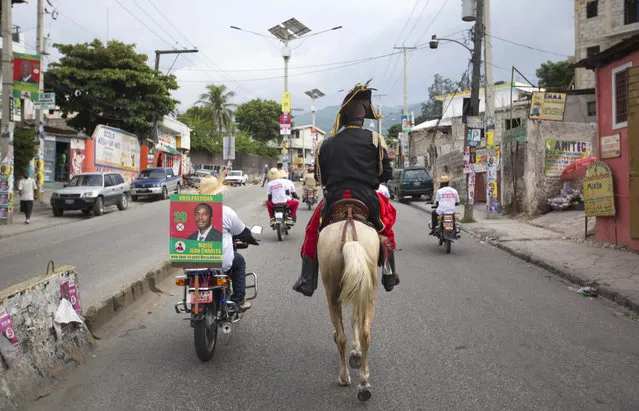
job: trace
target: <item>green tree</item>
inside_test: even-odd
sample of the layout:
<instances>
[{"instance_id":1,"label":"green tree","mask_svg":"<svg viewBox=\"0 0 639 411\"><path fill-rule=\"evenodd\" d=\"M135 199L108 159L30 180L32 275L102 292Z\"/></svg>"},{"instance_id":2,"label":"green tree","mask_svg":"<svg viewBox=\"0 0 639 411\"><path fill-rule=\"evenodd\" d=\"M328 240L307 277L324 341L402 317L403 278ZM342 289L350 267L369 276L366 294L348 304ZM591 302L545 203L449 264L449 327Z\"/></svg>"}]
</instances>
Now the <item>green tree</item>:
<instances>
[{"instance_id":1,"label":"green tree","mask_svg":"<svg viewBox=\"0 0 639 411\"><path fill-rule=\"evenodd\" d=\"M388 138L393 139L397 139L398 137L398 133L402 132L402 127L401 123L399 123L392 125L388 130Z\"/></svg>"},{"instance_id":2,"label":"green tree","mask_svg":"<svg viewBox=\"0 0 639 411\"><path fill-rule=\"evenodd\" d=\"M207 92L200 95L200 100L195 104L202 104L204 109L204 117L213 120L213 125L217 127L219 141L222 141L222 129L229 130L232 126L232 108L237 106L229 101L236 95L233 91L227 89L225 85L214 85L212 84L207 86Z\"/></svg>"},{"instance_id":3,"label":"green tree","mask_svg":"<svg viewBox=\"0 0 639 411\"><path fill-rule=\"evenodd\" d=\"M207 114L205 107L196 106L192 106L184 113L177 115L178 120L186 124L192 129L191 134L191 148L198 150L205 150L215 154L222 152L222 146L218 140L214 137L213 132L215 129L213 121Z\"/></svg>"},{"instance_id":4,"label":"green tree","mask_svg":"<svg viewBox=\"0 0 639 411\"><path fill-rule=\"evenodd\" d=\"M573 80L575 69L571 67L568 61L563 61L557 62L547 61L546 63L542 63L540 67L536 70L536 75L539 80L539 86L551 91L564 91L568 89Z\"/></svg>"},{"instance_id":5,"label":"green tree","mask_svg":"<svg viewBox=\"0 0 639 411\"><path fill-rule=\"evenodd\" d=\"M240 130L245 132L252 136L257 140L262 142L266 142L280 139L279 128L279 117L281 113L281 109L280 104L272 100L262 100L258 98L239 105L235 113L235 119Z\"/></svg>"},{"instance_id":6,"label":"green tree","mask_svg":"<svg viewBox=\"0 0 639 411\"><path fill-rule=\"evenodd\" d=\"M422 114L416 118L415 123L418 124L430 120L441 118L443 107L443 102L436 100L437 96L453 93L459 89L459 91L470 89L470 80L466 74L463 75L461 82L456 82L439 74L435 74L432 84L428 87L428 100L424 103L422 103Z\"/></svg>"},{"instance_id":7,"label":"green tree","mask_svg":"<svg viewBox=\"0 0 639 411\"><path fill-rule=\"evenodd\" d=\"M160 117L173 111L178 102L171 97L170 91L178 88L175 77L154 71L146 63L147 55L135 53L135 45L112 40L106 46L97 38L90 43L74 44L54 44L62 56L58 62L51 63L45 77L45 88L53 90L57 96L56 102L60 107L65 118L72 113L78 113L72 118L68 118L67 123L72 127L90 135L98 124L104 124L119 128L140 135L148 135L154 116Z\"/></svg>"},{"instance_id":8,"label":"green tree","mask_svg":"<svg viewBox=\"0 0 639 411\"><path fill-rule=\"evenodd\" d=\"M34 157L35 151L35 132L33 128L22 128L17 123L14 132L14 178L17 183L22 177L23 173L29 166L29 164Z\"/></svg>"}]
</instances>

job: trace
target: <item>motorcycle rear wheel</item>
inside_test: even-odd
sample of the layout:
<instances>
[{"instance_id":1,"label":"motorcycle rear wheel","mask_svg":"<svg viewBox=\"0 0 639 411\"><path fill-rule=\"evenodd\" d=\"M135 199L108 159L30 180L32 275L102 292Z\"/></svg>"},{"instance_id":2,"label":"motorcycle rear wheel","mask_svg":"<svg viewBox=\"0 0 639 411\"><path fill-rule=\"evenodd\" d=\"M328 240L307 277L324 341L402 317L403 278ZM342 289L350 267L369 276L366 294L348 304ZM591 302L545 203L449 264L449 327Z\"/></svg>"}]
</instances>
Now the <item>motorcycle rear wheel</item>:
<instances>
[{"instance_id":1,"label":"motorcycle rear wheel","mask_svg":"<svg viewBox=\"0 0 639 411\"><path fill-rule=\"evenodd\" d=\"M207 362L213 357L216 346L218 327L215 321L216 304L215 301L211 304L210 304L203 320L195 324L194 331L194 340L196 353L199 359L203 362Z\"/></svg>"},{"instance_id":2,"label":"motorcycle rear wheel","mask_svg":"<svg viewBox=\"0 0 639 411\"><path fill-rule=\"evenodd\" d=\"M449 254L451 253L452 241L448 240L445 240L445 250L447 254Z\"/></svg>"},{"instance_id":3,"label":"motorcycle rear wheel","mask_svg":"<svg viewBox=\"0 0 639 411\"><path fill-rule=\"evenodd\" d=\"M282 241L283 239L283 237L282 232L284 231L283 224L278 222L277 225L276 232L277 230L278 241Z\"/></svg>"}]
</instances>

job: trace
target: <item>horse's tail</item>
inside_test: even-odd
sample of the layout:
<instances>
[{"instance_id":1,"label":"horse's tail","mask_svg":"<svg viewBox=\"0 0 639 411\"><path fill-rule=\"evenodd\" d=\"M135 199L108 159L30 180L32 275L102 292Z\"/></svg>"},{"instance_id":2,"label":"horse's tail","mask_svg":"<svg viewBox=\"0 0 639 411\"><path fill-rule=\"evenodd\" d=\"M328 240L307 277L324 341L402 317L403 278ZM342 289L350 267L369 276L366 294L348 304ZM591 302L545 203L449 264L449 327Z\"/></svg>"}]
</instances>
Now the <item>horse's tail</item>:
<instances>
[{"instance_id":1,"label":"horse's tail","mask_svg":"<svg viewBox=\"0 0 639 411\"><path fill-rule=\"evenodd\" d=\"M344 262L344 267L341 284L342 288L340 299L343 304L353 304L354 307L363 307L370 297L374 287L373 281L370 270L370 259L366 251L360 243L356 241L349 241L344 244L342 251Z\"/></svg>"}]
</instances>

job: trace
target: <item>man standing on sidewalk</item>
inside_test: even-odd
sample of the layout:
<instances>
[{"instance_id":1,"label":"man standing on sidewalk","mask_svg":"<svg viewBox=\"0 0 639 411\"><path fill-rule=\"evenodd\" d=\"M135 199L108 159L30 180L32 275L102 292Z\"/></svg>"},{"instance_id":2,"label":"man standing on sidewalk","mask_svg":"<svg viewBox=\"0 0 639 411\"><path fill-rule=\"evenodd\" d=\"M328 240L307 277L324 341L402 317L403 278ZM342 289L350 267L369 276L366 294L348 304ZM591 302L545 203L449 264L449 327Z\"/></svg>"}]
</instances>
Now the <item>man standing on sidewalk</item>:
<instances>
[{"instance_id":1,"label":"man standing on sidewalk","mask_svg":"<svg viewBox=\"0 0 639 411\"><path fill-rule=\"evenodd\" d=\"M269 170L268 164L265 164L263 171L264 176L263 177L262 187L264 187L265 183L269 180L268 179L267 175Z\"/></svg>"},{"instance_id":2,"label":"man standing on sidewalk","mask_svg":"<svg viewBox=\"0 0 639 411\"><path fill-rule=\"evenodd\" d=\"M23 212L25 215L25 224L30 224L30 219L33 208L34 198L34 193L37 189L37 185L34 179L30 177L27 170L25 170L22 178L19 183L18 187L20 196L20 212Z\"/></svg>"}]
</instances>

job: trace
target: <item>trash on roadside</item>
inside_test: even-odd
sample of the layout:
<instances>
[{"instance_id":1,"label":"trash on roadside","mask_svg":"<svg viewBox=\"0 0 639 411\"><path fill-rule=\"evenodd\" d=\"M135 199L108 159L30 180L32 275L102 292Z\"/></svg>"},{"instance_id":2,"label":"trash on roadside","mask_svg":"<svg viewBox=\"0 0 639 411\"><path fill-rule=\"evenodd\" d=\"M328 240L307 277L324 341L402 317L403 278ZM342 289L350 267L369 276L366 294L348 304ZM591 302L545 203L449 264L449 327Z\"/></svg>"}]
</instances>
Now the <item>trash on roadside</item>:
<instances>
[{"instance_id":1,"label":"trash on roadside","mask_svg":"<svg viewBox=\"0 0 639 411\"><path fill-rule=\"evenodd\" d=\"M585 297L597 297L597 289L596 289L592 287L582 287L576 291L581 295Z\"/></svg>"}]
</instances>

